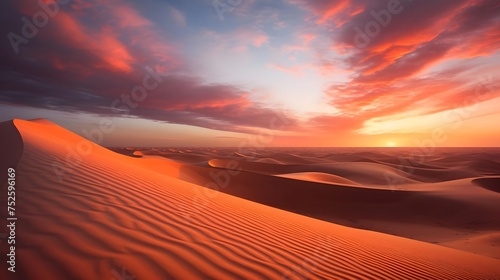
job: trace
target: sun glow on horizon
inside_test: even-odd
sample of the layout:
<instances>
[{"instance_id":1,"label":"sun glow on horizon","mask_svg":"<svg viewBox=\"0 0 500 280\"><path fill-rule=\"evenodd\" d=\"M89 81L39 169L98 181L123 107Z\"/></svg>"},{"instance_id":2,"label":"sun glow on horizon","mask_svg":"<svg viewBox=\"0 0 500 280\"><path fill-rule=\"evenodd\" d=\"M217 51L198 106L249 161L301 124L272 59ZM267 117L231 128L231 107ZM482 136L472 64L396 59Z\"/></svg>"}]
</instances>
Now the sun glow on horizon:
<instances>
[{"instance_id":1,"label":"sun glow on horizon","mask_svg":"<svg viewBox=\"0 0 500 280\"><path fill-rule=\"evenodd\" d=\"M396 147L397 145L395 141L389 141L386 143L386 147Z\"/></svg>"}]
</instances>

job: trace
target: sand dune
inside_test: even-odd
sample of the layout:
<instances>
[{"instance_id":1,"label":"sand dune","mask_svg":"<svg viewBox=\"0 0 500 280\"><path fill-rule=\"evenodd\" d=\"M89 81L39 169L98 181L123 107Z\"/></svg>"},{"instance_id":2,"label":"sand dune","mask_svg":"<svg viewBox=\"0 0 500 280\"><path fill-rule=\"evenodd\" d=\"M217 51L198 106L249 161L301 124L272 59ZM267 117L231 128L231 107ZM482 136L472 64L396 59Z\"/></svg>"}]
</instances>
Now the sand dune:
<instances>
[{"instance_id":1,"label":"sand dune","mask_svg":"<svg viewBox=\"0 0 500 280\"><path fill-rule=\"evenodd\" d=\"M500 177L492 177L490 178L480 178L472 180L473 183L486 189L490 190L494 192L500 193Z\"/></svg>"},{"instance_id":2,"label":"sand dune","mask_svg":"<svg viewBox=\"0 0 500 280\"><path fill-rule=\"evenodd\" d=\"M116 279L130 275L140 279L500 279L500 260L399 237L346 227L279 209L203 187L209 173L228 170L220 168L181 163L156 156L137 158L121 155L91 143L74 134L46 121L15 121L0 124L2 140L9 148L2 147L2 166L16 166L17 183L17 265L15 274L7 274L5 261L1 265L1 279ZM354 202L357 207L372 204L374 209L381 206L409 204L434 198L436 206L448 200L412 190L394 190L374 189L277 177L273 175L243 171L230 179L232 185L220 191L232 189L241 196L249 195L285 206L299 203L313 209L337 202L341 210L347 211L346 205ZM486 193L495 195L485 202L493 207L499 194L478 187L467 189L464 184L464 190L451 200L466 203L471 191L479 198L486 198ZM469 213L473 218L481 215L478 208ZM436 188L438 194L450 186L441 185ZM1 242L1 252L6 252L6 242ZM308 158L302 164L319 163ZM203 151L205 156L213 156L212 152ZM359 213L368 210L360 207Z\"/></svg>"},{"instance_id":3,"label":"sand dune","mask_svg":"<svg viewBox=\"0 0 500 280\"><path fill-rule=\"evenodd\" d=\"M406 173L399 171L395 168L374 163L360 162L349 162L349 164L341 163L329 163L295 164L280 164L262 163L254 161L250 162L242 160L236 160L240 168L245 171L256 173L278 175L309 172L319 172L339 176L358 183L370 185L388 185L387 175L398 184L407 183L414 183L417 181L401 175ZM232 159L213 159L208 162L211 167L224 168Z\"/></svg>"},{"instance_id":4,"label":"sand dune","mask_svg":"<svg viewBox=\"0 0 500 280\"><path fill-rule=\"evenodd\" d=\"M268 158L269 154L279 155L274 148L255 152L251 158L243 159L231 156L230 149L220 149L209 152L193 149L193 153L206 158L209 165L182 166L183 180L202 185L212 185L215 180L220 191L286 210L343 225L382 232L477 253L469 244L483 248L480 253L500 258L500 251L494 244L482 241L473 237L493 231L500 231L500 218L492 213L500 213L500 198L486 190L481 190L470 182L482 173L468 166L469 162L481 163L484 168L489 162L491 170L500 170L500 164L493 161L496 150L478 154L475 149L468 153L447 149L439 150L425 161L432 162L433 166L420 164L419 167L397 166L392 163L401 160L401 155L408 152L397 148L392 155L384 150L379 153L371 152L360 152L361 156L347 149L345 154L333 153L319 149L304 149L301 154L307 154L311 163L298 165L284 162L277 164L259 161ZM235 163L243 173L236 176L229 176L225 171L227 166ZM443 157L443 154L451 156L459 163L454 165ZM361 161L365 156L371 156L377 160ZM351 187L357 187L368 191L353 191ZM316 161L310 159L315 153L318 157ZM295 155L301 152L294 150Z\"/></svg>"},{"instance_id":5,"label":"sand dune","mask_svg":"<svg viewBox=\"0 0 500 280\"><path fill-rule=\"evenodd\" d=\"M196 181L192 175L183 178L200 185L210 185L214 179L218 182L218 189L223 192L282 209L347 226L387 233L423 241L451 246L447 242L451 240L465 240L482 232L500 231L500 217L492 213L500 213L500 196L495 193L476 187L470 183L471 179L463 179L430 184L419 182L396 185L370 185L346 183L345 177L335 176L336 182L325 182L311 177L311 173L289 173L285 175L273 175L243 171L236 176L227 176L221 166L218 171L203 167L184 166L180 174L196 174ZM488 245L494 256L500 259L500 252L496 247ZM470 246L460 247L456 241L453 248L466 249ZM329 174L319 173L323 176L330 176ZM367 172L359 169L358 173Z\"/></svg>"},{"instance_id":6,"label":"sand dune","mask_svg":"<svg viewBox=\"0 0 500 280\"><path fill-rule=\"evenodd\" d=\"M135 150L132 154L133 156L140 157L144 156L144 153L142 151L138 150L136 152Z\"/></svg>"},{"instance_id":7,"label":"sand dune","mask_svg":"<svg viewBox=\"0 0 500 280\"><path fill-rule=\"evenodd\" d=\"M343 177L326 173L316 172L301 172L297 173L290 173L276 176L287 178L308 181L323 183L329 183L347 185L355 186L359 184Z\"/></svg>"},{"instance_id":8,"label":"sand dune","mask_svg":"<svg viewBox=\"0 0 500 280\"><path fill-rule=\"evenodd\" d=\"M444 242L441 244L448 247L457 248L461 248L471 252L482 255L487 256L498 258L498 251L500 251L500 232L496 231L491 232L481 233L468 237ZM491 247L497 247L497 252L491 250Z\"/></svg>"}]
</instances>

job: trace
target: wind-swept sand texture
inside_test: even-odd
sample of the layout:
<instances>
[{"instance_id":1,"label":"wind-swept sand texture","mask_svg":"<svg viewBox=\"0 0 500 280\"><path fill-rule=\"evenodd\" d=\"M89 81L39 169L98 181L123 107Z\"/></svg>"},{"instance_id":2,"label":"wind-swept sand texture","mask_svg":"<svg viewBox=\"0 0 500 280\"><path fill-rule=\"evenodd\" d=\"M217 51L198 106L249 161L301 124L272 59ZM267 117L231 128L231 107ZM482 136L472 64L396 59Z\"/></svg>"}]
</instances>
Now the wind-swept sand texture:
<instances>
[{"instance_id":1,"label":"wind-swept sand texture","mask_svg":"<svg viewBox=\"0 0 500 280\"><path fill-rule=\"evenodd\" d=\"M495 175L500 175L500 148L445 148L430 150L415 148L365 148L361 149L353 148L268 148L234 154L234 149L228 148L211 149L190 149L191 153L206 159L195 164L186 164L182 169L181 176L184 180L206 186L212 186L215 180L220 191L293 212L351 227L372 230L459 249L500 259L500 249L497 243L481 237L500 232L500 203L500 196L491 189L478 187L474 182L484 180L490 186L495 183ZM183 149L171 150L150 153L182 161L180 154ZM242 172L237 176L228 176L228 166L236 166ZM408 155L428 152L426 156L415 161ZM279 163L270 163L269 157L276 158ZM298 158L305 158L300 165Z\"/></svg>"},{"instance_id":2,"label":"wind-swept sand texture","mask_svg":"<svg viewBox=\"0 0 500 280\"><path fill-rule=\"evenodd\" d=\"M2 166L15 165L17 172L17 265L15 274L7 273L5 261L1 265L1 279L117 279L130 275L141 279L500 279L500 260L400 237L346 227L279 209L203 187L212 172L228 170L214 168L208 160L190 164L180 162L182 153L217 154L212 149L187 152L150 150L140 152L146 156L139 158L122 155L90 143L74 134L44 120L15 122L0 124L1 136L22 151L22 157L15 153L2 157ZM362 185L364 179L357 180L355 167L349 168L326 164L321 168L311 169L320 165L314 156L300 161L301 155L268 155L271 160L252 161L222 150L218 160L222 161L237 157L248 163L272 165L278 168L267 173L245 171L230 177L227 185L221 191L234 192L243 197L292 208L294 203L313 208L312 214L318 215L329 199L343 211L353 210L345 205L353 203L361 216L363 211L385 205L384 211L390 208L395 212L406 203L418 207L425 206L422 201L430 199L431 206L446 205L435 210L455 211L454 205L463 206L471 200L492 197L484 208L478 207L484 203L480 201L455 216L455 222L462 222L461 217L470 215L471 219L495 208L499 194L479 187L470 187L470 179L458 180L460 192L448 201L442 197L452 193L447 184L453 181L439 183L434 189L420 192L413 185L421 175L410 176L395 190L381 187L373 171L392 170L390 166L378 167L366 164L367 172L374 180L373 188L338 184L337 177L312 176L295 179L279 177L279 166L293 166L291 173L304 172L328 173ZM177 153L176 161L165 159L166 153ZM410 214L408 208L400 213L401 219ZM333 209L327 208L321 213L328 216ZM6 253L6 242L1 242L1 251ZM442 172L447 179L455 173ZM235 183L247 180L237 188ZM425 208L424 215L432 211ZM496 219L490 211L490 219Z\"/></svg>"}]
</instances>

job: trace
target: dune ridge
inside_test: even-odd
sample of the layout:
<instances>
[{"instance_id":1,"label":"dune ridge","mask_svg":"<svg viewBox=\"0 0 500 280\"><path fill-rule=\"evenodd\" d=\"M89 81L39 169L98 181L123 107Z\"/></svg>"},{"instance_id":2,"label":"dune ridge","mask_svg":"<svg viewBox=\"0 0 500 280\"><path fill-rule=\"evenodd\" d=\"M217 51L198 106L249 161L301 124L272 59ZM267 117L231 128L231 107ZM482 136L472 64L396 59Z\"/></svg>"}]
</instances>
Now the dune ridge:
<instances>
[{"instance_id":1,"label":"dune ridge","mask_svg":"<svg viewBox=\"0 0 500 280\"><path fill-rule=\"evenodd\" d=\"M93 150L71 165L68 159L68 152L86 142L77 135L44 121L29 121L15 120L13 124L22 138L22 155L17 165L18 185L18 233L17 257L19 261L16 274L6 275L5 262L1 266L3 279L112 279L116 273L132 275L138 279L410 279L500 279L500 260L489 258L413 240L345 227L278 209L209 189L179 179L186 166L159 158L133 158L118 154L94 144L88 147ZM0 129L12 144L20 141L8 125L0 124ZM67 169L60 181L52 169L53 164ZM0 243L1 249L5 252L5 243ZM292 180L274 177L278 180Z\"/></svg>"}]
</instances>

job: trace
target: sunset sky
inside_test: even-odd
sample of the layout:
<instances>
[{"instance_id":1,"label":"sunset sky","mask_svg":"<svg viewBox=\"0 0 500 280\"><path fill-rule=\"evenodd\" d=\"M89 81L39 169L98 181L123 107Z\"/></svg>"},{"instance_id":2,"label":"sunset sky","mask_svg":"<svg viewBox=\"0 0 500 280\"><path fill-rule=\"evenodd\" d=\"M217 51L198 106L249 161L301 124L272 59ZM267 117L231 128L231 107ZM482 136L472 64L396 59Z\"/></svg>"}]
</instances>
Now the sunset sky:
<instances>
[{"instance_id":1,"label":"sunset sky","mask_svg":"<svg viewBox=\"0 0 500 280\"><path fill-rule=\"evenodd\" d=\"M499 146L500 140L500 2L496 0L437 0L433 1L389 0L364 1L358 0L221 0L137 1L115 0L46 0L42 1L8 0L1 3L0 82L0 121L16 118L45 118L107 146L238 146L253 140L267 146L414 146L433 144L437 146Z\"/></svg>"}]
</instances>

